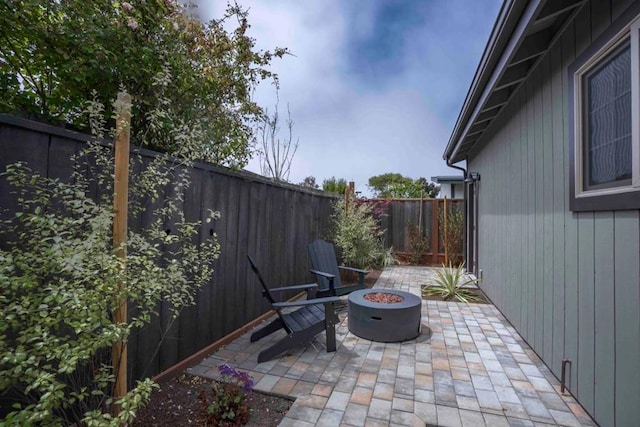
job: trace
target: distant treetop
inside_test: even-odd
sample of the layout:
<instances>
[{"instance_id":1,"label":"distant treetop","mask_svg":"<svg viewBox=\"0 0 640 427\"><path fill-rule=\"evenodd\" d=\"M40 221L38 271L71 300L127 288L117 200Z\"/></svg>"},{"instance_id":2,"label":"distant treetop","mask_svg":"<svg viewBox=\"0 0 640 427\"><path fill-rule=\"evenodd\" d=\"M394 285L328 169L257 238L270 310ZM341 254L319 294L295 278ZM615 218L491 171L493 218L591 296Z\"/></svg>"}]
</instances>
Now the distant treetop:
<instances>
[{"instance_id":1,"label":"distant treetop","mask_svg":"<svg viewBox=\"0 0 640 427\"><path fill-rule=\"evenodd\" d=\"M425 178L421 177L415 180L397 173L386 173L369 178L368 185L374 194L374 198L435 198L440 191L440 187L435 184L430 182Z\"/></svg>"},{"instance_id":2,"label":"distant treetop","mask_svg":"<svg viewBox=\"0 0 640 427\"><path fill-rule=\"evenodd\" d=\"M344 194L347 187L347 183L346 179L341 178L337 180L333 175L331 178L323 180L322 189L326 192L341 194Z\"/></svg>"}]
</instances>

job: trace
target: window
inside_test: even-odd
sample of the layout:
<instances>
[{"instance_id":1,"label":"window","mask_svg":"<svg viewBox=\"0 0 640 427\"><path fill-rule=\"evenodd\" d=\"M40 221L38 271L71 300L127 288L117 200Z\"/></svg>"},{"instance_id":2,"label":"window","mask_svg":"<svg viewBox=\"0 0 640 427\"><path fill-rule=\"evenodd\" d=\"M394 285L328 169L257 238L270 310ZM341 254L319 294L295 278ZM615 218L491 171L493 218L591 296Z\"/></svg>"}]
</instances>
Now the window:
<instances>
[{"instance_id":1,"label":"window","mask_svg":"<svg viewBox=\"0 0 640 427\"><path fill-rule=\"evenodd\" d=\"M630 22L628 15L624 15L584 52L569 69L570 87L572 94L571 112L574 124L570 140L571 160L571 209L576 211L589 210L640 209L640 74L640 16Z\"/></svg>"}]
</instances>

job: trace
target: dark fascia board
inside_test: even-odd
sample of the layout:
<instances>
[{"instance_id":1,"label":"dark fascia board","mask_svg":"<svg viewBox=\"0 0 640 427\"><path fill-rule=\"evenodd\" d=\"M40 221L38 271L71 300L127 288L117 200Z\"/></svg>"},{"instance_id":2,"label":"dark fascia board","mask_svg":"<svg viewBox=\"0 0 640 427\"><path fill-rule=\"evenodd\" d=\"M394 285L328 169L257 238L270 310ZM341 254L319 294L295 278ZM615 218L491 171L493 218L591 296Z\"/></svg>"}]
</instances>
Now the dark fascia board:
<instances>
[{"instance_id":1,"label":"dark fascia board","mask_svg":"<svg viewBox=\"0 0 640 427\"><path fill-rule=\"evenodd\" d=\"M462 108L455 125L454 130L446 148L444 158L447 159L452 151L457 140L454 136L459 137L462 129L468 120L472 108L477 102L485 85L499 58L499 54L503 49L521 14L526 2L511 0L505 0L502 5L479 63L468 91Z\"/></svg>"},{"instance_id":2,"label":"dark fascia board","mask_svg":"<svg viewBox=\"0 0 640 427\"><path fill-rule=\"evenodd\" d=\"M434 176L430 178L432 182L441 183L463 183L464 181L464 177L460 176Z\"/></svg>"},{"instance_id":3,"label":"dark fascia board","mask_svg":"<svg viewBox=\"0 0 640 427\"><path fill-rule=\"evenodd\" d=\"M556 9L562 12L573 9L573 16L566 20L564 26L573 18L584 2L579 0L561 0L557 5L551 0L528 0L516 2L521 8L510 7L510 13L500 14L486 48L470 89L443 156L447 163L455 163L465 159L459 152L463 142L476 119L486 107L486 102L492 95L509 65L527 36L531 35L531 26L540 15L544 17L551 6L555 8L550 15L560 15ZM545 54L539 54L525 77L529 74ZM564 27L548 42L549 46L556 41ZM485 62L495 62L494 68L482 67ZM512 86L506 86L502 90L518 87L522 79ZM491 54L494 58L484 58ZM500 28L497 34L493 33Z\"/></svg>"}]
</instances>

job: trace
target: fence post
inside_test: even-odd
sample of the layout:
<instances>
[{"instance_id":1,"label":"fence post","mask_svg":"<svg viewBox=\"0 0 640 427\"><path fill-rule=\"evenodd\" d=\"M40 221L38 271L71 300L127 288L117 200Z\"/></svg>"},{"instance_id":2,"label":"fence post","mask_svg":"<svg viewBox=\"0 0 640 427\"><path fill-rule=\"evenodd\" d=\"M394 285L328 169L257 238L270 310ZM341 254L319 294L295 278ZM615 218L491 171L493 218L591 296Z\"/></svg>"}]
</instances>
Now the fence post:
<instances>
[{"instance_id":1,"label":"fence post","mask_svg":"<svg viewBox=\"0 0 640 427\"><path fill-rule=\"evenodd\" d=\"M423 212L423 198L424 192L422 189L420 197L419 214L419 220L418 229L421 239L423 236L422 220Z\"/></svg>"},{"instance_id":2,"label":"fence post","mask_svg":"<svg viewBox=\"0 0 640 427\"><path fill-rule=\"evenodd\" d=\"M443 237L444 241L445 261L445 265L449 266L448 245L448 237L447 224L448 220L447 203L447 198L445 194L443 204L443 213L442 217L443 225Z\"/></svg>"},{"instance_id":3,"label":"fence post","mask_svg":"<svg viewBox=\"0 0 640 427\"><path fill-rule=\"evenodd\" d=\"M354 182L350 181L345 189L344 195L345 207L345 214L348 214L349 204L349 200L355 196L355 186Z\"/></svg>"},{"instance_id":4,"label":"fence post","mask_svg":"<svg viewBox=\"0 0 640 427\"><path fill-rule=\"evenodd\" d=\"M115 156L114 207L113 234L113 246L120 261L120 269L126 269L126 250L125 246L127 239L128 191L129 151L131 107L131 96L126 93L118 93L118 115L116 121ZM124 396L127 392L127 341L113 343L112 360L115 378L113 397L114 402ZM127 323L127 298L120 298L117 302L113 314L115 324ZM112 414L118 415L121 409L119 405L114 403ZM124 289L127 283L119 283L118 293Z\"/></svg>"},{"instance_id":5,"label":"fence post","mask_svg":"<svg viewBox=\"0 0 640 427\"><path fill-rule=\"evenodd\" d=\"M431 199L432 207L431 235L431 239L432 265L438 265L439 243L439 224L438 211L439 199Z\"/></svg>"}]
</instances>

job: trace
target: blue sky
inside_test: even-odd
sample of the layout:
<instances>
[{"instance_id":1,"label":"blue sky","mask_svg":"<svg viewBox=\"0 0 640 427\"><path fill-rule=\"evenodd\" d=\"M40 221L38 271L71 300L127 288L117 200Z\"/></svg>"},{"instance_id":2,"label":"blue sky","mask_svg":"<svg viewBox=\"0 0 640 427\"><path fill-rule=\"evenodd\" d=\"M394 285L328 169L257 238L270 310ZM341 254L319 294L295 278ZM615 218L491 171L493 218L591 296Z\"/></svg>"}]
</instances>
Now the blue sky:
<instances>
[{"instance_id":1,"label":"blue sky","mask_svg":"<svg viewBox=\"0 0 640 427\"><path fill-rule=\"evenodd\" d=\"M296 183L308 176L314 176L318 183L333 176L355 182L358 190L368 195L367 182L369 177L389 172L396 172L414 178L457 174L456 170L447 167L442 159L442 154L459 112L501 4L501 0L305 0L239 0L240 4L249 8L250 35L256 39L258 48L288 47L293 55L274 62L273 68L280 76L279 108L282 114L289 103L294 123L293 134L299 138L299 148L293 160L289 181ZM276 94L273 85L264 84L256 90L255 98L262 106L274 109ZM201 1L199 14L207 19L220 15L222 4ZM259 162L254 158L247 168L259 173Z\"/></svg>"}]
</instances>

